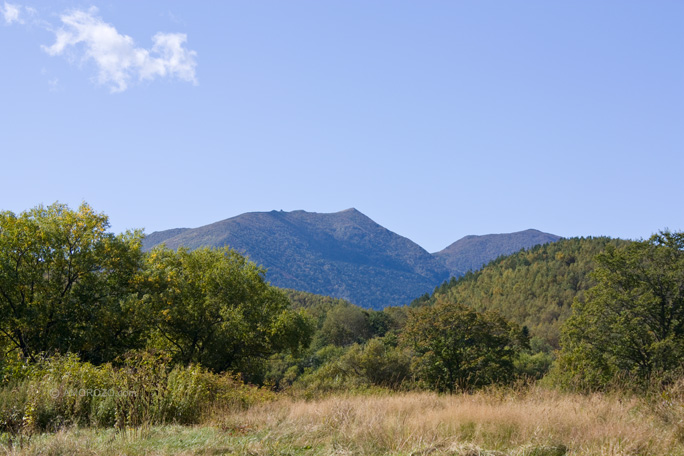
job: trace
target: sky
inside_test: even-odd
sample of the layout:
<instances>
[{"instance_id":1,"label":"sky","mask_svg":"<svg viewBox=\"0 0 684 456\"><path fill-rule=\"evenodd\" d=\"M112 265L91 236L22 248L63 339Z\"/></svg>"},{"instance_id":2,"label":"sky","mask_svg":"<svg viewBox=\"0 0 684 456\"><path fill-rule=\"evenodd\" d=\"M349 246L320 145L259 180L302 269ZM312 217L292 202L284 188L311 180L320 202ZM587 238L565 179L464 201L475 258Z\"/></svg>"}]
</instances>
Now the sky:
<instances>
[{"instance_id":1,"label":"sky","mask_svg":"<svg viewBox=\"0 0 684 456\"><path fill-rule=\"evenodd\" d=\"M19 212L58 201L74 208L84 201L109 216L113 232L142 227L147 233L177 227L196 227L251 211L292 210L334 212L354 207L382 225L434 252L466 235L511 232L534 228L566 237L603 235L633 239L646 238L661 229L684 230L684 2L678 0L494 1L309 0L237 1L0 1L0 210Z\"/></svg>"}]
</instances>

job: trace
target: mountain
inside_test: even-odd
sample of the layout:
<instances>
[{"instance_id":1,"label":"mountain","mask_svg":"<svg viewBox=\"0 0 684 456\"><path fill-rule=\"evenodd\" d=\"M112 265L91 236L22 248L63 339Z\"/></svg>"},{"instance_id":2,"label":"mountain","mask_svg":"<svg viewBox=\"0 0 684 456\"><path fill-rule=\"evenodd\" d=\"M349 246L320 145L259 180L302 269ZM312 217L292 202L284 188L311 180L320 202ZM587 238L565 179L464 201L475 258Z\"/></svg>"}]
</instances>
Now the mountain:
<instances>
[{"instance_id":1,"label":"mountain","mask_svg":"<svg viewBox=\"0 0 684 456\"><path fill-rule=\"evenodd\" d=\"M451 276L459 277L470 271L478 270L484 265L502 255L506 255L541 244L559 241L560 237L555 235L532 229L523 231L504 234L491 234L479 236L473 235L467 236L455 242L444 249L432 255L441 260L447 267Z\"/></svg>"},{"instance_id":2,"label":"mountain","mask_svg":"<svg viewBox=\"0 0 684 456\"><path fill-rule=\"evenodd\" d=\"M182 246L188 248L229 246L267 269L266 277L275 286L346 299L363 307L380 309L386 306L403 304L432 290L451 276L459 277L471 270L476 270L497 257L537 245L558 241L561 237L531 229L515 233L464 237L443 250L432 255L413 242L384 228L354 208L335 213L317 213L301 211L286 212L280 211L247 213L195 229L181 228L151 233L143 239L144 251L162 243L172 250Z\"/></svg>"},{"instance_id":3,"label":"mountain","mask_svg":"<svg viewBox=\"0 0 684 456\"><path fill-rule=\"evenodd\" d=\"M158 232L154 232L148 235L146 235L143 241L143 249L145 249L145 246L152 246L164 243L166 241L180 234L189 230L189 228L176 228Z\"/></svg>"},{"instance_id":4,"label":"mountain","mask_svg":"<svg viewBox=\"0 0 684 456\"><path fill-rule=\"evenodd\" d=\"M253 261L267 268L266 277L273 285L346 299L364 307L380 309L386 306L406 303L417 296L433 290L435 286L449 277L448 271L441 261L410 240L384 228L354 208L335 213L314 213L302 211L285 212L281 211L247 213L202 227L191 229L178 229L152 233L143 240L143 248L147 250L161 243L173 249L183 246L192 249L205 246L212 247L228 246L246 255Z\"/></svg>"}]
</instances>

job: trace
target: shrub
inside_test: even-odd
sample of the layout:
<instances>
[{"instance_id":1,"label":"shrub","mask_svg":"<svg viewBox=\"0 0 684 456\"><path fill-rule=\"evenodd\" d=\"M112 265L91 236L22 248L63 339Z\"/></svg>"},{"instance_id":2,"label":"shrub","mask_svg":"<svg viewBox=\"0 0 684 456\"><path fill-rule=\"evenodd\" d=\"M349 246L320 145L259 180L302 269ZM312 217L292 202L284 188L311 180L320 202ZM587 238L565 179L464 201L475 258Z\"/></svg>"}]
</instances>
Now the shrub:
<instances>
[{"instance_id":1,"label":"shrub","mask_svg":"<svg viewBox=\"0 0 684 456\"><path fill-rule=\"evenodd\" d=\"M15 434L38 431L52 431L68 425L91 426L115 426L120 430L165 423L197 424L211 408L244 408L273 398L273 393L245 384L230 374L215 374L199 366L170 368L169 358L161 354L142 352L128 355L120 368L108 364L97 366L81 361L74 355L48 357L34 364L12 363L3 367L3 384L0 388L0 431Z\"/></svg>"}]
</instances>

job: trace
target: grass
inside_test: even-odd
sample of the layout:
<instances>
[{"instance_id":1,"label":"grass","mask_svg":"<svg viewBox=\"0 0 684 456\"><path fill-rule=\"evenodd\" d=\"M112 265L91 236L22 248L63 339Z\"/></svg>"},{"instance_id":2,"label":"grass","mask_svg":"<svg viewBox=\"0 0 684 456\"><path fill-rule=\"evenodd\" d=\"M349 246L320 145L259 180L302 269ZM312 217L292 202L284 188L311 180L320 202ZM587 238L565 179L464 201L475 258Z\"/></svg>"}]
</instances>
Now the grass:
<instances>
[{"instance_id":1,"label":"grass","mask_svg":"<svg viewBox=\"0 0 684 456\"><path fill-rule=\"evenodd\" d=\"M117 433L112 429L66 429L56 433L33 436L23 447L0 446L0 451L13 455L171 455L247 454L252 455L333 455L463 455L559 456L568 455L684 455L684 414L680 403L614 395L582 395L562 393L532 387L523 391L495 390L466 395L442 396L429 393L405 393L346 396L342 395L308 401L284 397L274 402L257 405L245 410L216 410L201 426L158 426L145 431Z\"/></svg>"}]
</instances>

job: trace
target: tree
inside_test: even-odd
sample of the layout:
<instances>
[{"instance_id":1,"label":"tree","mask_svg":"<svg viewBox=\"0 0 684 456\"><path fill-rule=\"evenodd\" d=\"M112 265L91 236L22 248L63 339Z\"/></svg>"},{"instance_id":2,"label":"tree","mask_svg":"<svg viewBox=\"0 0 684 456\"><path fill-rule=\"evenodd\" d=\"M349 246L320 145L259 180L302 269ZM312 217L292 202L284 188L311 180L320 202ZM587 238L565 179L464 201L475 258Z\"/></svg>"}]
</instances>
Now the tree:
<instances>
[{"instance_id":1,"label":"tree","mask_svg":"<svg viewBox=\"0 0 684 456\"><path fill-rule=\"evenodd\" d=\"M598 269L593 273L597 284L589 292L585 302L576 301L573 306L573 314L563 327L561 353L555 373L564 384L588 388L600 388L619 377L628 377L639 382L648 382L664 375L680 373L684 356L684 234L664 231L644 241L633 242L623 248L607 246L605 252L597 256Z\"/></svg>"},{"instance_id":2,"label":"tree","mask_svg":"<svg viewBox=\"0 0 684 456\"><path fill-rule=\"evenodd\" d=\"M268 285L263 276L264 270L229 248L212 250L207 248L190 251L184 248L174 251L157 247L146 256L146 285L148 292L144 300L150 309L156 329L156 343L171 351L176 361L183 363L199 363L215 371L233 370L253 379L258 373L262 359L282 349L296 350L309 344L313 326L303 314L290 310L288 298L279 290Z\"/></svg>"},{"instance_id":3,"label":"tree","mask_svg":"<svg viewBox=\"0 0 684 456\"><path fill-rule=\"evenodd\" d=\"M329 311L323 324L320 332L322 343L344 346L363 342L371 337L372 333L372 329L369 320L369 312L355 306L347 304L339 304Z\"/></svg>"},{"instance_id":4,"label":"tree","mask_svg":"<svg viewBox=\"0 0 684 456\"><path fill-rule=\"evenodd\" d=\"M355 344L338 360L338 368L344 375L357 377L373 385L394 388L398 388L410 376L410 356L405 350L389 345L381 338L373 338L363 345Z\"/></svg>"},{"instance_id":5,"label":"tree","mask_svg":"<svg viewBox=\"0 0 684 456\"><path fill-rule=\"evenodd\" d=\"M466 390L509 379L513 373L513 359L519 346L525 343L520 329L493 312L479 313L464 305L442 300L438 300L434 305L422 307L413 311L406 324L402 337L403 343L413 349L417 355L416 371L419 377L430 386L440 391Z\"/></svg>"},{"instance_id":6,"label":"tree","mask_svg":"<svg viewBox=\"0 0 684 456\"><path fill-rule=\"evenodd\" d=\"M138 318L134 292L136 278L141 266L141 232L132 232L116 235L106 232L109 225L107 216L96 212L84 202L75 212L62 204L56 203L47 207L40 206L18 215L6 211L0 213L0 340L0 346L5 345L11 350L20 350L24 357L34 359L38 353L75 352L87 361L102 362L111 359L118 354L139 344L144 333L144 322Z\"/></svg>"}]
</instances>

